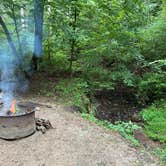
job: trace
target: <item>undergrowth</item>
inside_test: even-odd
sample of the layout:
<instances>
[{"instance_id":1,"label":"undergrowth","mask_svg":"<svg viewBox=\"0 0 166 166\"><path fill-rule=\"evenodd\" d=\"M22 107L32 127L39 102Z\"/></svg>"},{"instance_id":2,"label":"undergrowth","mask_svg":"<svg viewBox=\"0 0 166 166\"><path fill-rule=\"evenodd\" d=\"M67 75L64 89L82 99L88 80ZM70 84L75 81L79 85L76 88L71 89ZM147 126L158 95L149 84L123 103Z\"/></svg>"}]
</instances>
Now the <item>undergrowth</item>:
<instances>
[{"instance_id":1,"label":"undergrowth","mask_svg":"<svg viewBox=\"0 0 166 166\"><path fill-rule=\"evenodd\" d=\"M90 114L82 113L82 117L88 119L88 120L97 124L105 127L112 130L117 131L125 138L133 143L133 145L138 146L139 146L139 141L134 138L134 130L136 130L140 128L139 126L131 122L132 121L126 122L122 122L120 121L115 123L117 124L113 124L107 121L103 121L99 120L98 119L93 116L95 115Z\"/></svg>"},{"instance_id":2,"label":"undergrowth","mask_svg":"<svg viewBox=\"0 0 166 166\"><path fill-rule=\"evenodd\" d=\"M143 110L141 113L142 119L144 120L144 124L145 130L148 136L154 140L157 140L163 143L166 143L166 101L164 100L159 101L161 102L157 102L148 108Z\"/></svg>"},{"instance_id":3,"label":"undergrowth","mask_svg":"<svg viewBox=\"0 0 166 166\"><path fill-rule=\"evenodd\" d=\"M65 100L66 104L78 108L80 112L87 112L87 111L89 108L90 102L88 96L87 98L88 91L89 93L88 86L87 82L82 79L78 78L74 78L76 79L67 79L61 80L55 88L56 91L60 93L59 94L62 100Z\"/></svg>"},{"instance_id":4,"label":"undergrowth","mask_svg":"<svg viewBox=\"0 0 166 166\"><path fill-rule=\"evenodd\" d=\"M162 148L158 148L155 150L155 154L160 157L161 161L162 161L162 165L166 165L166 145Z\"/></svg>"},{"instance_id":5,"label":"undergrowth","mask_svg":"<svg viewBox=\"0 0 166 166\"><path fill-rule=\"evenodd\" d=\"M88 84L84 80L77 78L74 79L65 79L59 82L58 85L57 84L55 88L57 92L58 91L63 101L67 102L67 104L71 106L76 106L74 107L78 108L82 115L82 117L87 118L88 120L97 124L105 127L112 130L117 131L125 138L130 141L135 145L138 146L139 144L138 139L137 141L134 137L134 130L139 129L139 126L138 126L131 122L116 122L116 124L113 124L107 121L102 121L95 118L94 113L95 109L92 105L89 98L88 97L89 92L89 88Z\"/></svg>"},{"instance_id":6,"label":"undergrowth","mask_svg":"<svg viewBox=\"0 0 166 166\"><path fill-rule=\"evenodd\" d=\"M164 160L165 163L166 161L166 100L162 100L157 102L156 102L152 105L146 109L144 109L141 113L142 119L144 120L144 124L145 130L147 134L151 139L159 141L163 144L163 148L156 151L157 155L159 155L162 160Z\"/></svg>"}]
</instances>

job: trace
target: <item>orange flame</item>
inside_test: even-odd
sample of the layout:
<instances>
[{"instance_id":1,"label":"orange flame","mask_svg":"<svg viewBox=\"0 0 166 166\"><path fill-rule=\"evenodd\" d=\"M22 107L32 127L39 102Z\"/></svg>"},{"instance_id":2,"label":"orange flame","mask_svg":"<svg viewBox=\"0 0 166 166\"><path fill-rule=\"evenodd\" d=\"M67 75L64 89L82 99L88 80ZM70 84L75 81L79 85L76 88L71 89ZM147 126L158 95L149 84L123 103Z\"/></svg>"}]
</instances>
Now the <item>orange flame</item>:
<instances>
[{"instance_id":1,"label":"orange flame","mask_svg":"<svg viewBox=\"0 0 166 166\"><path fill-rule=\"evenodd\" d=\"M16 111L16 100L13 100L11 103L10 112L12 112L14 114Z\"/></svg>"}]
</instances>

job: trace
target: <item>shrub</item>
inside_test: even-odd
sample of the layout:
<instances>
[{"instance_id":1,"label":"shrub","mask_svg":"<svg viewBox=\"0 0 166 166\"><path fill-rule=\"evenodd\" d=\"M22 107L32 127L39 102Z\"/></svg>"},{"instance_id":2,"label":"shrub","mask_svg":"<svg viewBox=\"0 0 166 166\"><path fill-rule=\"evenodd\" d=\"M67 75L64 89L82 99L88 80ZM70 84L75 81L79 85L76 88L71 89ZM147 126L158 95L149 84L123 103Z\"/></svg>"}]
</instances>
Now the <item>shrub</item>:
<instances>
[{"instance_id":1,"label":"shrub","mask_svg":"<svg viewBox=\"0 0 166 166\"><path fill-rule=\"evenodd\" d=\"M144 126L147 134L148 134L149 137L155 140L166 143L166 100L162 100L159 102L157 102L148 108L143 110L141 113L142 119L144 120L145 124Z\"/></svg>"},{"instance_id":2,"label":"shrub","mask_svg":"<svg viewBox=\"0 0 166 166\"><path fill-rule=\"evenodd\" d=\"M90 104L89 98L87 97L88 91L88 84L82 79L76 78L74 79L65 79L59 82L59 83L55 88L59 93L62 98L66 101L68 105L73 106L74 106L80 110L82 112L87 112L88 108Z\"/></svg>"},{"instance_id":3,"label":"shrub","mask_svg":"<svg viewBox=\"0 0 166 166\"><path fill-rule=\"evenodd\" d=\"M140 81L138 86L139 90L140 95L146 97L152 101L156 99L159 99L164 98L166 90L166 73L164 72L160 73L146 73L143 77L141 81Z\"/></svg>"}]
</instances>

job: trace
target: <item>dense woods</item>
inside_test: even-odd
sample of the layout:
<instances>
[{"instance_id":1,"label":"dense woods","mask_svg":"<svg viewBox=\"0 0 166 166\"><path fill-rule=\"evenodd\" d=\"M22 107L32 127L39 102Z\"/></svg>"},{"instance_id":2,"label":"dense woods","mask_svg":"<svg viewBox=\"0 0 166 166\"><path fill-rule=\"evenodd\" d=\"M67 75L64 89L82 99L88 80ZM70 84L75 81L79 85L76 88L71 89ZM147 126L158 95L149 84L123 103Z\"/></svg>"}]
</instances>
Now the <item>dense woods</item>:
<instances>
[{"instance_id":1,"label":"dense woods","mask_svg":"<svg viewBox=\"0 0 166 166\"><path fill-rule=\"evenodd\" d=\"M2 58L0 61L1 72L3 73L4 65L14 63L16 72L30 80L32 76L39 73L47 83L48 91L43 88L43 92L49 97L53 95L57 95L83 114L83 116L96 121L97 101L96 96L100 96L104 95L105 100L116 95L116 99L123 100L121 96L127 100L132 98L131 102L139 109L136 116L142 119L146 133L151 138L166 144L166 43L166 0L72 0L1 0L0 5L0 55ZM127 120L121 122L114 126L107 118L101 120L108 120L103 124L110 127L110 122L114 129L117 125L123 128L127 122L131 132L135 126ZM56 82L50 82L49 77L55 78ZM122 131L124 136L128 138L128 135ZM166 154L163 149L163 156Z\"/></svg>"}]
</instances>

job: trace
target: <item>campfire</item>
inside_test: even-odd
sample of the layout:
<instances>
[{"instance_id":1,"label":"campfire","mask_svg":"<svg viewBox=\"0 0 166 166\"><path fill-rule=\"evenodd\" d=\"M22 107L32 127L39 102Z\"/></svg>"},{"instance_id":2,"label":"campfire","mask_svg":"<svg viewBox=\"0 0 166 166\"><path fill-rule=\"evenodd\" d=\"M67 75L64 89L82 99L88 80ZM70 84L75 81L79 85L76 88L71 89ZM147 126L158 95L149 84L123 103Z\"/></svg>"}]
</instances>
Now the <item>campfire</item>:
<instances>
[{"instance_id":1,"label":"campfire","mask_svg":"<svg viewBox=\"0 0 166 166\"><path fill-rule=\"evenodd\" d=\"M27 102L17 102L16 99L13 99L10 104L9 109L10 110L4 111L3 108L3 103L4 102L0 101L0 138L6 139L8 140L12 140L21 138L26 137L33 134L36 131L40 131L44 134L48 129L52 128L52 126L49 120L37 118L35 120L35 115L36 105L35 103ZM3 114L2 112L3 110Z\"/></svg>"},{"instance_id":2,"label":"campfire","mask_svg":"<svg viewBox=\"0 0 166 166\"><path fill-rule=\"evenodd\" d=\"M16 110L17 110L16 107L16 101L17 100L13 99L10 105L10 109L8 110L6 114L11 116L16 114L17 113Z\"/></svg>"},{"instance_id":3,"label":"campfire","mask_svg":"<svg viewBox=\"0 0 166 166\"><path fill-rule=\"evenodd\" d=\"M16 100L14 99L11 103L10 112L13 114L17 113L16 112Z\"/></svg>"},{"instance_id":4,"label":"campfire","mask_svg":"<svg viewBox=\"0 0 166 166\"><path fill-rule=\"evenodd\" d=\"M28 113L32 111L34 108L32 105L24 104L22 103L21 105L19 102L17 103L16 99L13 99L8 105L8 107L5 107L3 102L2 102L0 98L0 116L14 116L23 115Z\"/></svg>"},{"instance_id":5,"label":"campfire","mask_svg":"<svg viewBox=\"0 0 166 166\"><path fill-rule=\"evenodd\" d=\"M0 125L0 138L12 140L10 139L16 139L28 136L32 134L36 131L35 116L35 109L25 104L22 104L22 105L18 103L17 104L15 98L11 103L10 105L10 109L5 112L3 109L3 105L2 101L1 104ZM3 111L4 113L1 112Z\"/></svg>"},{"instance_id":6,"label":"campfire","mask_svg":"<svg viewBox=\"0 0 166 166\"><path fill-rule=\"evenodd\" d=\"M36 128L44 133L48 126L44 124L48 121L42 120L36 124L35 119L35 108L25 104L21 105L19 103L15 98L16 94L25 93L28 89L28 83L29 79L33 72L33 71L37 71L38 67L38 60L43 56L42 41L43 35L42 33L43 29L43 25L42 21L38 21L43 19L43 15L39 13L44 9L39 2L35 2L35 8L41 8L41 10L34 10L39 12L34 12L34 22L35 20L34 34L29 31L27 27L21 25L20 30L24 33L17 33L16 38L9 30L3 17L0 14L0 25L5 35L6 39L2 38L2 47L0 50L0 92L3 91L2 101L0 107L0 138L11 139L15 139L27 136L35 132ZM21 12L21 17L24 18L24 13ZM15 24L17 22L17 18L15 18ZM16 24L15 27L20 28Z\"/></svg>"}]
</instances>

